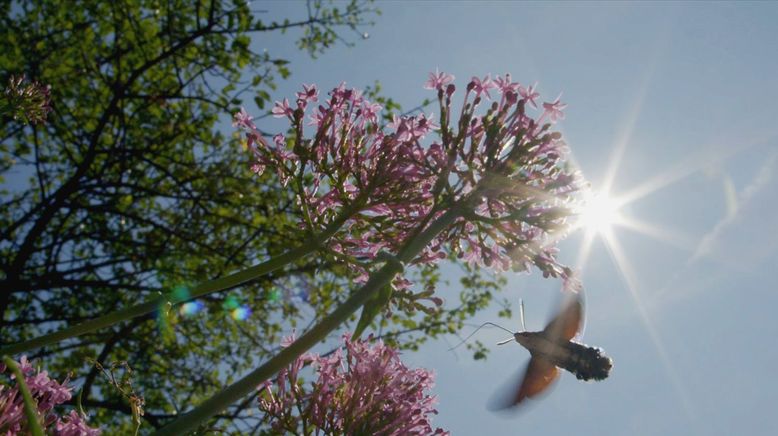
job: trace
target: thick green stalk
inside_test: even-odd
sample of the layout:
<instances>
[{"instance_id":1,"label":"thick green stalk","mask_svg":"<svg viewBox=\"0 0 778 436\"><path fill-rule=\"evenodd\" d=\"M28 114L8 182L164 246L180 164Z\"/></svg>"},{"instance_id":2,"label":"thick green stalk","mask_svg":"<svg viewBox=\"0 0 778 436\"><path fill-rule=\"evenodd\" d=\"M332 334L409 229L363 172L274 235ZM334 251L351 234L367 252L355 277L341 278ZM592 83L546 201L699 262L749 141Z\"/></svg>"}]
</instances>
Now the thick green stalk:
<instances>
[{"instance_id":1,"label":"thick green stalk","mask_svg":"<svg viewBox=\"0 0 778 436\"><path fill-rule=\"evenodd\" d=\"M396 274L402 271L402 264L395 262L386 262L382 268L372 274L367 283L349 297L346 301L307 332L264 364L241 379L214 395L194 409L154 433L154 436L173 435L182 435L194 430L200 425L235 402L255 391L260 384L267 380L326 337L368 301L378 289L391 281ZM461 207L453 207L434 222L424 231L406 244L397 255L397 259L403 263L411 262L433 238L455 221L462 213Z\"/></svg>"},{"instance_id":2,"label":"thick green stalk","mask_svg":"<svg viewBox=\"0 0 778 436\"><path fill-rule=\"evenodd\" d=\"M23 398L25 414L28 421L28 431L35 436L44 436L44 433L38 419L37 405L30 392L25 380L24 374L14 360L7 356L3 356L3 361L15 376L21 393Z\"/></svg>"},{"instance_id":3,"label":"thick green stalk","mask_svg":"<svg viewBox=\"0 0 778 436\"><path fill-rule=\"evenodd\" d=\"M173 294L161 297L124 309L112 312L106 315L42 336L26 341L6 346L0 349L0 355L7 354L11 355L52 344L122 322L129 319L150 313L169 303L175 304L234 287L281 268L305 256L318 249L321 244L337 232L350 215L350 211L345 211L320 234L310 239L301 246L262 263L230 275L205 282L189 290L188 295L177 295Z\"/></svg>"}]
</instances>

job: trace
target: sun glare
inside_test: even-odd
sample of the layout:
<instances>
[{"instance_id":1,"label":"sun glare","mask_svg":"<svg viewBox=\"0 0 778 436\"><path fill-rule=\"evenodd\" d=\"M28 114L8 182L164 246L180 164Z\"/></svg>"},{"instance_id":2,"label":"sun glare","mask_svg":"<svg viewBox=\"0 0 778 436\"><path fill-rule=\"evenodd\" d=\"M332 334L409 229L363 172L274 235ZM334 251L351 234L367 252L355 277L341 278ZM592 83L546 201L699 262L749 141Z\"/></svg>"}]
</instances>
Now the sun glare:
<instances>
[{"instance_id":1,"label":"sun glare","mask_svg":"<svg viewBox=\"0 0 778 436\"><path fill-rule=\"evenodd\" d=\"M585 199L583 207L579 216L579 226L586 230L601 234L608 233L613 225L620 221L619 207L619 203L605 193L602 192L598 193L593 193Z\"/></svg>"}]
</instances>

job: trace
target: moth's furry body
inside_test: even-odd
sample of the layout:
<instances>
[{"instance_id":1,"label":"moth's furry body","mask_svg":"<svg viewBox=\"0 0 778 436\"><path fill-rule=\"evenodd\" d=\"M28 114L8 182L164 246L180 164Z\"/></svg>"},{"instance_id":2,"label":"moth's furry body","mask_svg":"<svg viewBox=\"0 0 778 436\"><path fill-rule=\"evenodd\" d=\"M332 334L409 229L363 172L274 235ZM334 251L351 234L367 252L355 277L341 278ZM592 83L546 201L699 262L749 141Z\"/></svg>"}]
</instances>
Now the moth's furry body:
<instances>
[{"instance_id":1,"label":"moth's furry body","mask_svg":"<svg viewBox=\"0 0 778 436\"><path fill-rule=\"evenodd\" d=\"M580 380L602 380L608 377L613 361L608 357L603 355L601 349L584 345L576 342L551 338L546 331L538 332L520 332L514 334L514 340L531 352L532 356L548 360L555 366L562 368L572 373Z\"/></svg>"}]
</instances>

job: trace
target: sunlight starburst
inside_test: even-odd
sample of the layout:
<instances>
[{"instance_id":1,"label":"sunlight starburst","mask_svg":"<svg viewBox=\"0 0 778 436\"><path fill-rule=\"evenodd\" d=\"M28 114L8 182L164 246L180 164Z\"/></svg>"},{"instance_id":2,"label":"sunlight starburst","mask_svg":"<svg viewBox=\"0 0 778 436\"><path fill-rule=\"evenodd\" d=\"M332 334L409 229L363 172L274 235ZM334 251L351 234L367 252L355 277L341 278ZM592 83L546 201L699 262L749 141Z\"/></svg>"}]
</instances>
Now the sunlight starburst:
<instances>
[{"instance_id":1,"label":"sunlight starburst","mask_svg":"<svg viewBox=\"0 0 778 436\"><path fill-rule=\"evenodd\" d=\"M586 197L581 211L579 217L578 225L590 232L605 234L609 233L612 226L619 223L623 220L619 210L620 204L605 191L588 193Z\"/></svg>"}]
</instances>

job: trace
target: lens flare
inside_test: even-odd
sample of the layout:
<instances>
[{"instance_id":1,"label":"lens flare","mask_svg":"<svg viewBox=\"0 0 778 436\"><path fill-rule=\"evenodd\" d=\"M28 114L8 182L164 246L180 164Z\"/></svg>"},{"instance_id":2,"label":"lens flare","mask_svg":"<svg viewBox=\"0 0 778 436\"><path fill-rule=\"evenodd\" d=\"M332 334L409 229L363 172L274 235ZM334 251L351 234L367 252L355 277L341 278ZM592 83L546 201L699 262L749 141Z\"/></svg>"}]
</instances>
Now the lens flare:
<instances>
[{"instance_id":1,"label":"lens flare","mask_svg":"<svg viewBox=\"0 0 778 436\"><path fill-rule=\"evenodd\" d=\"M234 320L239 321L243 321L247 319L251 314L251 309L247 306L244 305L235 309L231 311L231 316Z\"/></svg>"},{"instance_id":2,"label":"lens flare","mask_svg":"<svg viewBox=\"0 0 778 436\"><path fill-rule=\"evenodd\" d=\"M233 295L229 295L224 301L222 305L223 309L230 311L234 310L240 307L240 303L237 297Z\"/></svg>"},{"instance_id":3,"label":"lens flare","mask_svg":"<svg viewBox=\"0 0 778 436\"><path fill-rule=\"evenodd\" d=\"M196 314L203 310L205 304L200 301L192 301L181 305L179 309L179 313L183 316L191 316Z\"/></svg>"}]
</instances>

